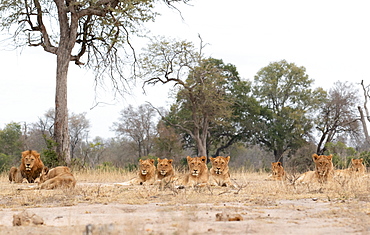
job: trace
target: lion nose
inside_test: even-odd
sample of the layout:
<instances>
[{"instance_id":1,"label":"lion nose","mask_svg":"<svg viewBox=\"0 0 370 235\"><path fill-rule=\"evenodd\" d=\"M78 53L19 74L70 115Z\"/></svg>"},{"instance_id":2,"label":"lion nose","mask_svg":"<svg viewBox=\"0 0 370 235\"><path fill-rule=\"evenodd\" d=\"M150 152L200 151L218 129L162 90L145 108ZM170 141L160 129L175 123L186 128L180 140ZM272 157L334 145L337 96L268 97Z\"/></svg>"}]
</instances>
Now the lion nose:
<instances>
[{"instance_id":1,"label":"lion nose","mask_svg":"<svg viewBox=\"0 0 370 235\"><path fill-rule=\"evenodd\" d=\"M30 166L30 164L26 164L26 166Z\"/></svg>"}]
</instances>

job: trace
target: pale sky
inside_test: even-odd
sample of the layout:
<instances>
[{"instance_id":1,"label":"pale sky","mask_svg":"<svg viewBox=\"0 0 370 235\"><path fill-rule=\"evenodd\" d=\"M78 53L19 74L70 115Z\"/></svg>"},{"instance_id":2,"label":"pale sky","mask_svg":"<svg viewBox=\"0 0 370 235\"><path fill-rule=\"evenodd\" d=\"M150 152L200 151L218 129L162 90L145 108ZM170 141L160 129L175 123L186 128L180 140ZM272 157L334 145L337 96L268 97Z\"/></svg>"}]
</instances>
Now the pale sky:
<instances>
[{"instance_id":1,"label":"pale sky","mask_svg":"<svg viewBox=\"0 0 370 235\"><path fill-rule=\"evenodd\" d=\"M257 71L273 62L284 59L299 66L304 66L309 77L315 80L314 87L331 88L335 81L351 81L356 87L364 79L366 84L370 84L370 26L369 1L313 0L308 1L286 0L231 0L227 1L215 0L197 0L190 2L193 6L179 6L183 20L175 10L162 9L163 16L159 17L155 23L147 24L153 36L161 35L181 40L187 40L199 45L198 34L200 34L204 42L209 44L204 51L206 55L235 65L242 78L252 80ZM9 51L2 45L0 51L1 74L0 85L0 128L11 122L35 122L49 109L54 107L56 62L56 57L38 48L27 47L22 50ZM157 106L164 106L171 102L168 96L168 89L159 85L147 91L147 96L142 95L139 89L135 90L136 97L128 96L113 101L110 90L99 89L95 94L92 74L70 63L68 93L69 111L76 113L87 112L86 118L91 121L90 137L100 136L104 138L114 137L116 133L109 131L112 124L118 120L119 112L129 104L136 106L148 101ZM146 44L132 42L138 51ZM99 102L107 103L91 109L95 104L95 95ZM0 42L5 37L0 36Z\"/></svg>"}]
</instances>

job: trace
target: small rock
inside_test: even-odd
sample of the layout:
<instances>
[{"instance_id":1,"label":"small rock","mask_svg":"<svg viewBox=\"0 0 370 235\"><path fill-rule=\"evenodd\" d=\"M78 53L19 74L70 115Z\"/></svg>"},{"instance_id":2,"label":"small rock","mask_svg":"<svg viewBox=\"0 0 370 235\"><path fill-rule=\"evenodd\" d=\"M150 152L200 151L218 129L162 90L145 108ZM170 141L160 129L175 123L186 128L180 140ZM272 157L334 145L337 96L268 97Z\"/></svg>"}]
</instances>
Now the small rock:
<instances>
[{"instance_id":1,"label":"small rock","mask_svg":"<svg viewBox=\"0 0 370 235\"><path fill-rule=\"evenodd\" d=\"M24 211L16 215L15 213L13 216L13 226L21 226L38 225L43 225L44 223L43 219L39 216L31 212Z\"/></svg>"}]
</instances>

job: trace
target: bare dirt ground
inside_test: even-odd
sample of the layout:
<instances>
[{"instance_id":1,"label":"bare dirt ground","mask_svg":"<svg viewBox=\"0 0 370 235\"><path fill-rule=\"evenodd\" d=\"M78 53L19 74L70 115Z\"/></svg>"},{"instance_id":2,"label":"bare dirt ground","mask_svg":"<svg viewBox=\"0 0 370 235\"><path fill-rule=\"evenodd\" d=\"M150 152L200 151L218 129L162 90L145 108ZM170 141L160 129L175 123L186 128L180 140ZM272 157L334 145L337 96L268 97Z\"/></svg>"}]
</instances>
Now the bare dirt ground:
<instances>
[{"instance_id":1,"label":"bare dirt ground","mask_svg":"<svg viewBox=\"0 0 370 235\"><path fill-rule=\"evenodd\" d=\"M338 182L324 187L311 185L297 186L282 183L262 180L268 175L253 173L237 174L238 189L219 188L181 189L168 188L161 190L156 186L123 186L114 184L115 180L103 175L90 178L83 175L77 175L78 184L74 190L29 190L29 185L21 184L10 184L4 176L0 178L0 234L166 234L324 234L370 234L370 184L368 179L355 182ZM44 219L44 225L34 226L13 226L13 215L20 213L25 210L32 212ZM233 215L237 214L242 217L243 221L216 221L216 213Z\"/></svg>"}]
</instances>

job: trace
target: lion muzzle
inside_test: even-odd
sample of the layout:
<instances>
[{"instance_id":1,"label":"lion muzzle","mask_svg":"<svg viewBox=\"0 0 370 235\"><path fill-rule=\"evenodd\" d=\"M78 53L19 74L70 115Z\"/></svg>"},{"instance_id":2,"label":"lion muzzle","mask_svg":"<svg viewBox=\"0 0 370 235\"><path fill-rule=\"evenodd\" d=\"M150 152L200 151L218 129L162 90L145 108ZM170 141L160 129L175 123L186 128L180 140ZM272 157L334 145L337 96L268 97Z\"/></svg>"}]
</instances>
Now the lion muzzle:
<instances>
[{"instance_id":1,"label":"lion muzzle","mask_svg":"<svg viewBox=\"0 0 370 235\"><path fill-rule=\"evenodd\" d=\"M219 168L218 167L215 171L215 173L220 175L221 173L222 175L222 170Z\"/></svg>"},{"instance_id":2,"label":"lion muzzle","mask_svg":"<svg viewBox=\"0 0 370 235\"><path fill-rule=\"evenodd\" d=\"M199 174L198 170L193 170L192 175L194 176L198 176Z\"/></svg>"},{"instance_id":3,"label":"lion muzzle","mask_svg":"<svg viewBox=\"0 0 370 235\"><path fill-rule=\"evenodd\" d=\"M161 173L160 174L164 176L165 176L167 172L163 170L159 172Z\"/></svg>"},{"instance_id":4,"label":"lion muzzle","mask_svg":"<svg viewBox=\"0 0 370 235\"><path fill-rule=\"evenodd\" d=\"M146 175L148 172L146 170L142 170L142 175Z\"/></svg>"},{"instance_id":5,"label":"lion muzzle","mask_svg":"<svg viewBox=\"0 0 370 235\"><path fill-rule=\"evenodd\" d=\"M31 171L31 167L30 164L26 164L25 167L27 171Z\"/></svg>"}]
</instances>

